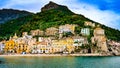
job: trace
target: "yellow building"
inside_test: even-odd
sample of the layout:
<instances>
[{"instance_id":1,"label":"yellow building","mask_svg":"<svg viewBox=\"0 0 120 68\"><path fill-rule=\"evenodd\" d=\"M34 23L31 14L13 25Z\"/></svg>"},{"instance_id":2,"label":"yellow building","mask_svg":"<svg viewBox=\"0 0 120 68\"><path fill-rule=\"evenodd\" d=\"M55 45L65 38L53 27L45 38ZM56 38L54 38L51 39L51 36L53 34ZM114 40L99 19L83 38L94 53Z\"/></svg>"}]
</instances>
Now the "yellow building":
<instances>
[{"instance_id":1,"label":"yellow building","mask_svg":"<svg viewBox=\"0 0 120 68\"><path fill-rule=\"evenodd\" d=\"M23 38L19 38L16 43L17 45L16 49L16 53L20 54L24 52L26 53L30 53L31 51L31 45L32 47L34 43L35 45L35 43L34 39L29 39Z\"/></svg>"},{"instance_id":2,"label":"yellow building","mask_svg":"<svg viewBox=\"0 0 120 68\"><path fill-rule=\"evenodd\" d=\"M53 53L60 52L64 51L67 46L67 42L64 40L54 40L52 41Z\"/></svg>"},{"instance_id":3,"label":"yellow building","mask_svg":"<svg viewBox=\"0 0 120 68\"><path fill-rule=\"evenodd\" d=\"M54 54L55 52L59 52L68 51L70 54L73 50L74 52L73 39L71 38L66 38L68 39L57 40L53 40L52 43L53 50Z\"/></svg>"},{"instance_id":4,"label":"yellow building","mask_svg":"<svg viewBox=\"0 0 120 68\"><path fill-rule=\"evenodd\" d=\"M11 38L10 40L5 42L5 48L4 49L5 53L9 53L7 52L11 53L15 53L15 48L16 50L17 45Z\"/></svg>"},{"instance_id":5,"label":"yellow building","mask_svg":"<svg viewBox=\"0 0 120 68\"><path fill-rule=\"evenodd\" d=\"M72 53L70 52L74 51L74 45L73 47L74 41L72 38L66 38L67 44L67 48L69 53Z\"/></svg>"},{"instance_id":6,"label":"yellow building","mask_svg":"<svg viewBox=\"0 0 120 68\"><path fill-rule=\"evenodd\" d=\"M21 44L23 43L19 44L18 45L16 49L16 53L20 54L24 52L26 53L30 53L30 51L31 51L29 46L25 44Z\"/></svg>"}]
</instances>

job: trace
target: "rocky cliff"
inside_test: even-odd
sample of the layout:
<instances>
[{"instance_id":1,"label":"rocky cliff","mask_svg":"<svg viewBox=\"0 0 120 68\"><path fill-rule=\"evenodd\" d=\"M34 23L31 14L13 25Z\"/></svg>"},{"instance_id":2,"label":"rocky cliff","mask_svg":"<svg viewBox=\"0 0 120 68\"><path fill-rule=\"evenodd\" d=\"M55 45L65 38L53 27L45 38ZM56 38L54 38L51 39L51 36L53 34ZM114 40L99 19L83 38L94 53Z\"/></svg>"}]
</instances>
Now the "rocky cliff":
<instances>
[{"instance_id":1,"label":"rocky cliff","mask_svg":"<svg viewBox=\"0 0 120 68\"><path fill-rule=\"evenodd\" d=\"M43 7L42 6L41 11L44 11L57 8L59 7L59 5L51 1Z\"/></svg>"}]
</instances>

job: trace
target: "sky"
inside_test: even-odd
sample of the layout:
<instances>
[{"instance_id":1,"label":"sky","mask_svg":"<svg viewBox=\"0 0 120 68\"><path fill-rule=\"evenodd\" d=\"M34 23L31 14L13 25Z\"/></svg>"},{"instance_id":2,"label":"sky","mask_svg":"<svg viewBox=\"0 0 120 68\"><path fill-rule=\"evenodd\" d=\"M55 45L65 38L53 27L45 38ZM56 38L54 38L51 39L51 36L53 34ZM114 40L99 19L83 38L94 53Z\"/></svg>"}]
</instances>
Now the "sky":
<instances>
[{"instance_id":1,"label":"sky","mask_svg":"<svg viewBox=\"0 0 120 68\"><path fill-rule=\"evenodd\" d=\"M6 8L10 9L9 8L15 9L24 10L36 13L36 12L40 12L41 11L40 9L46 4L50 2L48 1L52 1L58 4L62 5L66 5L69 9L75 13L84 15L86 17L94 21L98 22L107 26L110 27L120 30L120 8L119 6L120 0L0 0L0 9Z\"/></svg>"}]
</instances>

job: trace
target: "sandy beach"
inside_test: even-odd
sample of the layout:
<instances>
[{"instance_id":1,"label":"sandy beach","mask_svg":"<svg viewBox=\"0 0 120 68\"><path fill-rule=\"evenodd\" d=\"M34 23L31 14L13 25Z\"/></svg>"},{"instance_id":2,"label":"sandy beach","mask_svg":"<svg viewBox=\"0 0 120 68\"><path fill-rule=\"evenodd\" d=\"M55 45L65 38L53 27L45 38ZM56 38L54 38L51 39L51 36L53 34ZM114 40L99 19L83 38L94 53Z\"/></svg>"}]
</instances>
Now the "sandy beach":
<instances>
[{"instance_id":1,"label":"sandy beach","mask_svg":"<svg viewBox=\"0 0 120 68\"><path fill-rule=\"evenodd\" d=\"M98 53L94 53L96 54L20 54L8 55L0 55L0 57L6 57L9 56L7 57L12 56L47 56L45 57L50 56L104 56Z\"/></svg>"}]
</instances>

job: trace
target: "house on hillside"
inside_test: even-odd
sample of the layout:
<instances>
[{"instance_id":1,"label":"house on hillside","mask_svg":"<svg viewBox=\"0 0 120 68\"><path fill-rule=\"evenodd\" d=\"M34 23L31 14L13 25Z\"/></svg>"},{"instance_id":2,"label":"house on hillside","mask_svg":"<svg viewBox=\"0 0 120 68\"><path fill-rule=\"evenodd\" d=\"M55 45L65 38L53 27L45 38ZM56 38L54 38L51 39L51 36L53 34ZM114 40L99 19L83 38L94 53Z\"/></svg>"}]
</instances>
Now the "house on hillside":
<instances>
[{"instance_id":1,"label":"house on hillside","mask_svg":"<svg viewBox=\"0 0 120 68\"><path fill-rule=\"evenodd\" d=\"M54 35L58 34L58 29L54 27L49 27L51 28L47 28L45 32L45 35L48 36L56 36Z\"/></svg>"},{"instance_id":2,"label":"house on hillside","mask_svg":"<svg viewBox=\"0 0 120 68\"><path fill-rule=\"evenodd\" d=\"M84 25L87 26L95 27L95 23L89 22L90 21L85 21Z\"/></svg>"},{"instance_id":3,"label":"house on hillside","mask_svg":"<svg viewBox=\"0 0 120 68\"><path fill-rule=\"evenodd\" d=\"M44 35L44 31L37 29L35 30L31 30L30 33L32 36L40 36Z\"/></svg>"}]
</instances>

